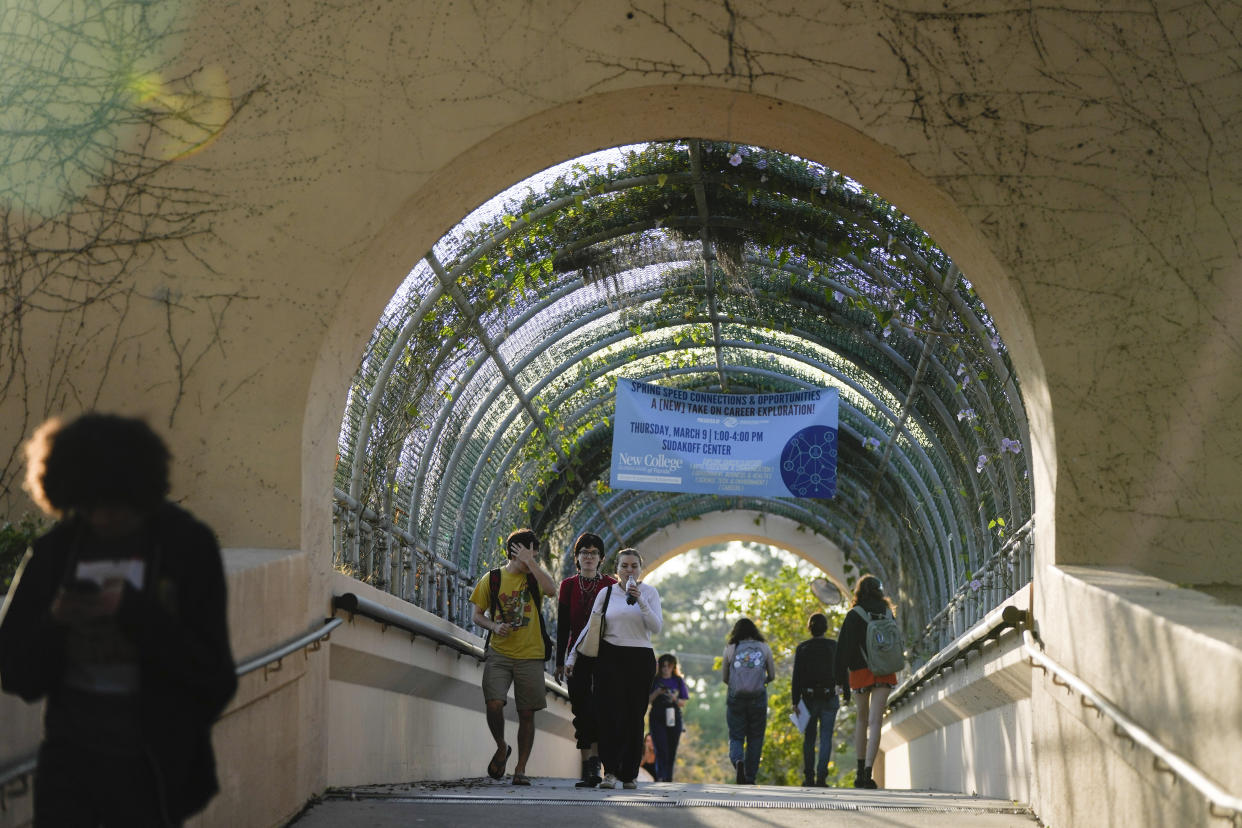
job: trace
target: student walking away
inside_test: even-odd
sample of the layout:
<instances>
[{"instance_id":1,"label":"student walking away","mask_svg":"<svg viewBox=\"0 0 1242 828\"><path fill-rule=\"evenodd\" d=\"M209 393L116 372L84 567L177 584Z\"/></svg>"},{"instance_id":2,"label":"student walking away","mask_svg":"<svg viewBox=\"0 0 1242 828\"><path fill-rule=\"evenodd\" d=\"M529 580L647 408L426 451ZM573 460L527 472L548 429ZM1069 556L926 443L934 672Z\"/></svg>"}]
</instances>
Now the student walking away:
<instances>
[{"instance_id":1,"label":"student walking away","mask_svg":"<svg viewBox=\"0 0 1242 828\"><path fill-rule=\"evenodd\" d=\"M598 714L597 700L593 683L595 658L579 654L572 670L566 670L566 659L570 645L574 644L585 627L599 590L615 583L617 579L599 572L603 551L603 543L600 536L584 531L574 542L573 553L578 573L561 581L558 598L556 676L559 681L566 676L576 742L582 758L581 778L575 787L594 787L601 782L601 761L599 757Z\"/></svg>"},{"instance_id":2,"label":"student walking away","mask_svg":"<svg viewBox=\"0 0 1242 828\"><path fill-rule=\"evenodd\" d=\"M619 780L626 789L635 789L644 745L644 717L648 704L648 692L656 672L656 660L650 637L662 630L662 612L659 594L655 588L642 582L643 561L638 549L628 548L619 551L617 557L618 583L601 589L592 612L601 613L605 621L595 668L595 685L600 711L600 754L605 774L600 788L614 788ZM575 648L566 658L567 670L579 656Z\"/></svg>"},{"instance_id":3,"label":"student walking away","mask_svg":"<svg viewBox=\"0 0 1242 828\"><path fill-rule=\"evenodd\" d=\"M843 621L839 636L834 668L834 678L838 684L853 691L857 698L857 717L855 744L858 766L854 787L875 789L879 787L872 777L873 766L878 753L881 724L889 695L897 683L896 673L892 665L886 665L889 669L869 664L867 652L868 626L894 617L894 606L885 595L880 580L870 573L860 578L856 586L852 608ZM845 703L849 702L849 691L843 691ZM872 665L884 671L878 674L872 670Z\"/></svg>"},{"instance_id":4,"label":"student walking away","mask_svg":"<svg viewBox=\"0 0 1242 828\"><path fill-rule=\"evenodd\" d=\"M487 723L497 749L486 770L492 779L502 779L512 749L504 739L504 709L509 688L513 688L518 719L518 756L512 779L512 785L531 785L526 769L534 738L534 712L546 707L544 674L546 661L552 657L550 639L547 635L541 610L542 598L556 591L556 582L536 559L538 540L532 529L524 528L511 533L504 544L509 559L504 567L490 571L477 583L471 596L474 624L488 631L482 686L485 701Z\"/></svg>"},{"instance_id":5,"label":"student walking away","mask_svg":"<svg viewBox=\"0 0 1242 828\"><path fill-rule=\"evenodd\" d=\"M807 627L811 637L798 645L795 651L791 690L793 704L803 703L809 718L803 733L803 787L825 787L831 754L834 729L840 702L836 690L833 673L837 642L827 636L828 618L818 611L810 616ZM816 763L816 740L818 732L819 757Z\"/></svg>"},{"instance_id":6,"label":"student walking away","mask_svg":"<svg viewBox=\"0 0 1242 828\"><path fill-rule=\"evenodd\" d=\"M58 523L31 545L0 612L0 680L4 689L30 701L46 698L43 741L39 749L33 800L35 826L175 826L205 807L218 788L209 730L235 692L237 684L226 621L226 585L219 547L211 529L168 500L170 455L164 443L143 421L113 415L89 413L67 424L55 419L42 425L27 446L27 491Z\"/></svg>"},{"instance_id":7,"label":"student walking away","mask_svg":"<svg viewBox=\"0 0 1242 828\"><path fill-rule=\"evenodd\" d=\"M756 625L748 618L741 618L733 626L723 656L723 680L728 687L726 710L726 720L729 732L729 750L730 764L735 768L737 784L754 784L756 778L766 731L767 715L767 696L766 685L775 679L774 660L770 649Z\"/></svg>"},{"instance_id":8,"label":"student walking away","mask_svg":"<svg viewBox=\"0 0 1242 828\"><path fill-rule=\"evenodd\" d=\"M656 763L655 781L671 782L678 747L683 727L683 709L689 698L688 688L679 670L676 656L667 653L660 656L657 663L658 672L648 697L651 705L649 720L650 733L655 747Z\"/></svg>"}]
</instances>

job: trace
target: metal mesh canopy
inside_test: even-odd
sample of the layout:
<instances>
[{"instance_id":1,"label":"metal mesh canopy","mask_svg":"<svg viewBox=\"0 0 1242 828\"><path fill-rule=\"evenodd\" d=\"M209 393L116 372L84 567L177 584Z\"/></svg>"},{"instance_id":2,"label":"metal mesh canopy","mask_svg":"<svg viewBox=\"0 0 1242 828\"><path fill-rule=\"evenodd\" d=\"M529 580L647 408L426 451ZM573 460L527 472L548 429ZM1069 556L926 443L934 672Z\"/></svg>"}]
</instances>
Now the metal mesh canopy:
<instances>
[{"instance_id":1,"label":"metal mesh canopy","mask_svg":"<svg viewBox=\"0 0 1242 828\"><path fill-rule=\"evenodd\" d=\"M917 619L934 615L1032 512L1025 417L1004 344L969 281L909 218L855 182L812 162L761 148L688 140L643 145L559 168L521 185L442 239L415 268L377 326L351 388L339 443L338 490L412 535L416 544L474 574L500 557L500 540L514 527L530 525L558 551L586 528L601 535L609 549L635 544L670 524L736 508L780 515L842 547L852 568L878 573ZM614 390L620 378L717 393L764 393L832 386L840 391L838 495L832 500L748 498L611 490L608 485ZM385 569L354 560L355 574L397 590Z\"/></svg>"}]
</instances>

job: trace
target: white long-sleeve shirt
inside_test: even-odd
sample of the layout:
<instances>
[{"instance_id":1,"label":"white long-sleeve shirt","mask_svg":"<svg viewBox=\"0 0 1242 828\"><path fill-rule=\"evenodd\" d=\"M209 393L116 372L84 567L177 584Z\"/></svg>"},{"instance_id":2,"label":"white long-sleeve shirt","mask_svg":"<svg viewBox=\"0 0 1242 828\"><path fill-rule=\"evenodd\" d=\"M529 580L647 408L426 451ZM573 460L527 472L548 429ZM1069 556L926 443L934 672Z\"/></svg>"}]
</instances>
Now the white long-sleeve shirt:
<instances>
[{"instance_id":1,"label":"white long-sleeve shirt","mask_svg":"<svg viewBox=\"0 0 1242 828\"><path fill-rule=\"evenodd\" d=\"M603 640L615 646L626 647L652 647L651 636L662 631L662 610L658 591L648 584L640 583L638 600L632 606L626 602L626 593L622 584L613 585L608 589L612 592L604 621ZM593 605L592 617L602 612L607 590L600 590ZM578 640L566 658L566 665L570 666L576 662ZM579 640L585 635L590 625L589 622L580 635ZM594 624L599 622L592 618Z\"/></svg>"}]
</instances>

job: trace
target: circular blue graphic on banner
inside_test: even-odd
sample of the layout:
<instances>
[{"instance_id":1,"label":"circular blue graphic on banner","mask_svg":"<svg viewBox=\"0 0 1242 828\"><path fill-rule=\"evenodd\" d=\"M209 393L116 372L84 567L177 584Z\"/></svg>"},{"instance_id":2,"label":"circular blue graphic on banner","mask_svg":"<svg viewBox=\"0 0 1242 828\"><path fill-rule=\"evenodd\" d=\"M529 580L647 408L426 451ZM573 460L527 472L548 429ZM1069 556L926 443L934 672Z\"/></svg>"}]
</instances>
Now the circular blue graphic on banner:
<instances>
[{"instance_id":1,"label":"circular blue graphic on banner","mask_svg":"<svg viewBox=\"0 0 1242 828\"><path fill-rule=\"evenodd\" d=\"M793 496L827 498L835 495L837 444L837 430L826 426L816 425L798 431L787 442L781 453L780 466L782 480Z\"/></svg>"}]
</instances>

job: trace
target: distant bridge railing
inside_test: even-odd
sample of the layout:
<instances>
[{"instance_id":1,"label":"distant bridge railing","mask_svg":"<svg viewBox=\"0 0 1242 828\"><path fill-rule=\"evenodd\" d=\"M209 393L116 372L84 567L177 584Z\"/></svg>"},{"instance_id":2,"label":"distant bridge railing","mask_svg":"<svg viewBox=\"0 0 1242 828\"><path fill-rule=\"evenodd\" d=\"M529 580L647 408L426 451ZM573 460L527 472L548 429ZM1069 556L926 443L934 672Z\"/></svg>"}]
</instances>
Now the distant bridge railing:
<instances>
[{"instance_id":1,"label":"distant bridge railing","mask_svg":"<svg viewBox=\"0 0 1242 828\"><path fill-rule=\"evenodd\" d=\"M474 629L468 599L474 585L455 563L420 547L410 533L392 524L391 519L377 514L336 488L333 503L333 564L337 569L466 629Z\"/></svg>"},{"instance_id":2,"label":"distant bridge railing","mask_svg":"<svg viewBox=\"0 0 1242 828\"><path fill-rule=\"evenodd\" d=\"M970 630L994 609L1002 604L1020 588L1031 581L1033 568L1033 517L1009 537L988 560L961 585L943 609L929 621L917 638L910 642L908 649L912 668L916 668L930 658L944 650Z\"/></svg>"}]
</instances>

